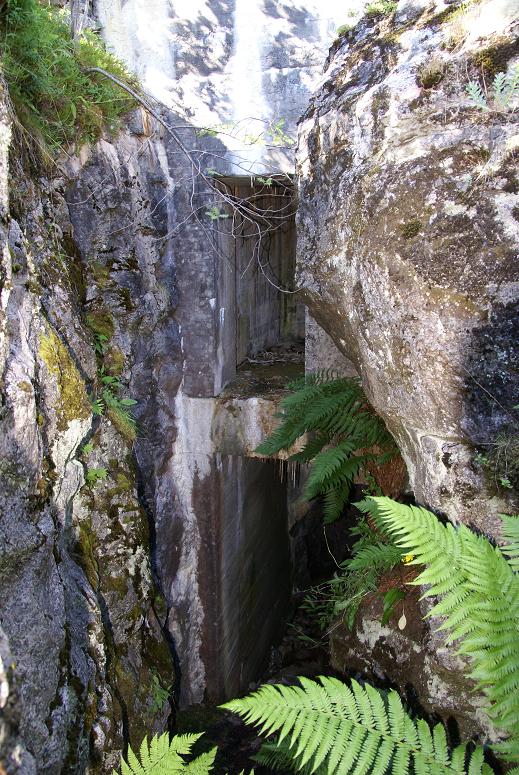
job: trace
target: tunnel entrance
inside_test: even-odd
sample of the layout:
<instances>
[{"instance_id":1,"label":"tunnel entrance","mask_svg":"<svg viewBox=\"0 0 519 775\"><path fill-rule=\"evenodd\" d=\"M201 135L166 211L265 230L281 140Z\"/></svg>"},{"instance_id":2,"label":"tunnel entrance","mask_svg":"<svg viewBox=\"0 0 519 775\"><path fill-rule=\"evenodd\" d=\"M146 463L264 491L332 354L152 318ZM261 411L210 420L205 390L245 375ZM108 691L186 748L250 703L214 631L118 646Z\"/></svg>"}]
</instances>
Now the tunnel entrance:
<instances>
[{"instance_id":1,"label":"tunnel entrance","mask_svg":"<svg viewBox=\"0 0 519 775\"><path fill-rule=\"evenodd\" d=\"M281 179L218 178L217 184L224 196L205 210L211 217L210 233L191 230L182 235L180 270L183 346L185 355L182 392L175 403L179 429L173 469L180 475L179 499L184 547L179 553L182 559L171 585L172 606L180 622L174 633L182 668L181 706L203 701L219 702L243 692L264 673L272 646L281 636L291 608L292 578L289 517L294 491L283 476L278 460L259 458L254 449L277 425L276 413L289 381L304 373L304 308L294 290L295 260L295 211L292 181L285 175ZM194 560L191 542L199 541ZM199 289L196 304L192 289Z\"/></svg>"},{"instance_id":2,"label":"tunnel entrance","mask_svg":"<svg viewBox=\"0 0 519 775\"><path fill-rule=\"evenodd\" d=\"M295 291L295 205L293 183L287 175L279 178L259 178L227 177L219 179L218 186L228 200L218 224L218 247L222 257L218 270L218 287L220 302L220 335L222 359L222 387L228 384L235 376L240 367L248 368L256 362L282 365L285 359L293 363L298 353L301 365L304 357L304 307Z\"/></svg>"},{"instance_id":3,"label":"tunnel entrance","mask_svg":"<svg viewBox=\"0 0 519 775\"><path fill-rule=\"evenodd\" d=\"M221 323L221 351L224 362L222 391L219 396L220 434L218 443L224 475L222 481L223 512L226 530L222 546L222 645L223 693L228 697L243 691L264 672L271 647L281 636L290 609L292 577L288 514L290 493L277 460L257 459L254 448L277 422L273 419L288 381L304 373L304 307L294 289L295 265L295 216L293 183L286 175L279 179L221 178L217 184L230 200L218 225L219 248L226 259L219 262L218 285L221 309L225 310Z\"/></svg>"}]
</instances>

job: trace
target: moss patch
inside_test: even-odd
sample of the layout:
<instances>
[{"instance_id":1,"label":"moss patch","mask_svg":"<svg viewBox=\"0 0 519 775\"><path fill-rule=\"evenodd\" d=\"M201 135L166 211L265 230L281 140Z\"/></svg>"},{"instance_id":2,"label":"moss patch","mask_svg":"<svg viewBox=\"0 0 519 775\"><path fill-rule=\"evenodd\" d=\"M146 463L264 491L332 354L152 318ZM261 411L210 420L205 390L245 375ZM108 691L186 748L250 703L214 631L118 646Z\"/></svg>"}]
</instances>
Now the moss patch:
<instances>
[{"instance_id":1,"label":"moss patch","mask_svg":"<svg viewBox=\"0 0 519 775\"><path fill-rule=\"evenodd\" d=\"M98 563L95 557L96 549L96 537L92 527L91 520L82 520L79 524L79 534L77 538L75 549L75 553L92 589L96 590L99 582L99 570Z\"/></svg>"},{"instance_id":2,"label":"moss patch","mask_svg":"<svg viewBox=\"0 0 519 775\"><path fill-rule=\"evenodd\" d=\"M133 444L137 437L137 430L135 422L131 416L116 407L107 407L107 415L114 426L118 431L129 443Z\"/></svg>"},{"instance_id":3,"label":"moss patch","mask_svg":"<svg viewBox=\"0 0 519 775\"><path fill-rule=\"evenodd\" d=\"M106 371L111 375L118 376L123 372L125 364L125 358L123 353L119 348L112 346L104 355L103 361Z\"/></svg>"},{"instance_id":4,"label":"moss patch","mask_svg":"<svg viewBox=\"0 0 519 775\"><path fill-rule=\"evenodd\" d=\"M100 309L98 310L93 310L87 314L86 319L87 324L94 334L100 336L104 336L108 340L112 338L114 334L115 328L113 319L109 312Z\"/></svg>"},{"instance_id":5,"label":"moss patch","mask_svg":"<svg viewBox=\"0 0 519 775\"><path fill-rule=\"evenodd\" d=\"M405 239L410 239L418 235L422 228L422 224L420 220L415 219L401 224L400 228L402 235Z\"/></svg>"},{"instance_id":6,"label":"moss patch","mask_svg":"<svg viewBox=\"0 0 519 775\"><path fill-rule=\"evenodd\" d=\"M506 72L509 62L512 57L516 56L519 50L519 40L511 41L507 38L501 38L496 40L493 45L480 50L474 55L473 62L476 67L486 76L493 78L498 72Z\"/></svg>"},{"instance_id":7,"label":"moss patch","mask_svg":"<svg viewBox=\"0 0 519 775\"><path fill-rule=\"evenodd\" d=\"M93 261L90 266L95 284L101 289L105 289L110 281L110 269L104 264L98 261Z\"/></svg>"},{"instance_id":8,"label":"moss patch","mask_svg":"<svg viewBox=\"0 0 519 775\"><path fill-rule=\"evenodd\" d=\"M46 333L42 334L40 340L39 355L49 371L56 378L61 400L54 406L57 417L57 425L59 430L64 430L73 419L87 419L91 414L91 409L86 390L85 384L67 349L54 330L48 325Z\"/></svg>"}]
</instances>

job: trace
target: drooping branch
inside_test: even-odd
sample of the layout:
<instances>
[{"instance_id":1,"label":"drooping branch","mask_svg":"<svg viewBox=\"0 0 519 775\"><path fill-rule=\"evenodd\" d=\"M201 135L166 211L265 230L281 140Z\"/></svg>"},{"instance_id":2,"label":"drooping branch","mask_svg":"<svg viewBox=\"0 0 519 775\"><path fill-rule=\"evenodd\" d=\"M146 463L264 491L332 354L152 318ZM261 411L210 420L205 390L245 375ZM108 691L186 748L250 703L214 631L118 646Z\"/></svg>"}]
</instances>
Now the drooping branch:
<instances>
[{"instance_id":1,"label":"drooping branch","mask_svg":"<svg viewBox=\"0 0 519 775\"><path fill-rule=\"evenodd\" d=\"M202 168L201 160L195 160L194 155L196 151L190 151L174 129L150 103L147 99L134 88L116 76L100 67L85 68L86 73L97 73L109 79L125 91L160 124L171 138L180 152L189 162L193 183L196 178L201 178L211 193L223 202L233 213L231 236L235 237L240 235L235 229L236 216L239 215L242 223L247 222L254 232L249 236L257 241L252 250L252 260L256 260L260 270L267 282L281 292L290 294L297 293L299 289L287 289L272 281L267 275L260 259L260 247L265 236L277 230L295 214L294 201L282 202L278 208L274 207L262 208L254 201L262 194L256 193L251 196L240 198L231 193L224 181L207 174ZM192 185L191 204L191 214L207 234L206 226L198 216L203 207L195 207L193 200L196 193ZM282 200L286 199L288 187L285 183L283 192L277 196ZM220 251L209 234L212 243L219 255ZM251 184L256 176L251 174ZM217 229L217 233L228 234ZM275 180L275 173L269 177ZM161 239L168 238L169 234Z\"/></svg>"}]
</instances>

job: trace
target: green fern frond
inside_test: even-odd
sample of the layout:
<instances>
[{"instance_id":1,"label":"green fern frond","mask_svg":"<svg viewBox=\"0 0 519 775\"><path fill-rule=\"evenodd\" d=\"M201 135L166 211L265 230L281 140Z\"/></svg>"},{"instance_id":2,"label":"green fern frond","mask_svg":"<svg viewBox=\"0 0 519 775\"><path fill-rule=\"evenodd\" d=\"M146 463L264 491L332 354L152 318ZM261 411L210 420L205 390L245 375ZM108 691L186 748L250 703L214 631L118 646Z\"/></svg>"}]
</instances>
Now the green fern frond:
<instances>
[{"instance_id":1,"label":"green fern frond","mask_svg":"<svg viewBox=\"0 0 519 775\"><path fill-rule=\"evenodd\" d=\"M338 486L329 488L324 494L323 505L323 520L324 524L332 524L342 512L348 502L350 494L350 486L349 482L341 482Z\"/></svg>"},{"instance_id":2,"label":"green fern frond","mask_svg":"<svg viewBox=\"0 0 519 775\"><path fill-rule=\"evenodd\" d=\"M480 85L476 82L470 81L465 88L469 101L473 106L485 111L485 112L489 110L486 97L482 90Z\"/></svg>"},{"instance_id":3,"label":"green fern frond","mask_svg":"<svg viewBox=\"0 0 519 775\"><path fill-rule=\"evenodd\" d=\"M502 534L503 538L507 543L501 547L502 552L506 555L509 563L515 572L519 572L519 516L515 516L501 515L502 523Z\"/></svg>"},{"instance_id":4,"label":"green fern frond","mask_svg":"<svg viewBox=\"0 0 519 775\"><path fill-rule=\"evenodd\" d=\"M329 440L329 436L320 432L314 432L313 436L309 440L301 451L290 456L290 460L296 462L305 463L309 462L318 455Z\"/></svg>"},{"instance_id":5,"label":"green fern frond","mask_svg":"<svg viewBox=\"0 0 519 775\"><path fill-rule=\"evenodd\" d=\"M293 771L361 775L385 775L389 771L395 775L405 775L412 772L421 775L459 775L466 770L459 767L465 760L465 746L458 747L451 753L447 746L446 735L441 725L436 725L431 732L424 720L415 721L407 714L397 693L391 690L386 697L369 685L362 686L355 681L351 681L351 688L334 678L321 677L318 682L300 677L300 686L266 685L247 697L227 703L223 707L238 714L245 722L258 728L263 735L278 734L279 754L275 754L270 746L263 754L271 764L287 764L287 759L291 759ZM468 773L480 775L489 771L483 763L482 749L476 749L470 758Z\"/></svg>"},{"instance_id":6,"label":"green fern frond","mask_svg":"<svg viewBox=\"0 0 519 775\"><path fill-rule=\"evenodd\" d=\"M257 447L256 452L261 455L272 456L283 450L289 450L298 439L308 433L309 437L303 450L292 455L290 459L302 463L312 463L304 495L307 500L323 494L325 522L330 522L338 518L347 501L353 479L369 460L375 459L382 464L392 457L397 451L394 441L381 420L370 411L358 379L329 378L328 374L322 372L316 375L308 375L293 382L290 387L295 391L283 399L278 416L281 421L279 427ZM374 447L378 449L377 453L358 453Z\"/></svg>"},{"instance_id":7,"label":"green fern frond","mask_svg":"<svg viewBox=\"0 0 519 775\"><path fill-rule=\"evenodd\" d=\"M350 560L347 560L341 565L351 571L361 572L367 570L374 570L380 572L384 572L396 566L402 559L403 555L402 550L393 544L378 542L369 544L364 547L358 549Z\"/></svg>"},{"instance_id":8,"label":"green fern frond","mask_svg":"<svg viewBox=\"0 0 519 775\"><path fill-rule=\"evenodd\" d=\"M362 458L350 456L354 449L350 441L345 441L322 452L315 460L306 484L304 494L307 499L311 499L323 491L334 486L339 483L338 475L346 473L346 478L351 480L362 463Z\"/></svg>"},{"instance_id":9,"label":"green fern frond","mask_svg":"<svg viewBox=\"0 0 519 775\"><path fill-rule=\"evenodd\" d=\"M200 755L195 760L184 766L181 772L187 775L206 775L212 771L217 751L217 747L213 747L210 751Z\"/></svg>"},{"instance_id":10,"label":"green fern frond","mask_svg":"<svg viewBox=\"0 0 519 775\"><path fill-rule=\"evenodd\" d=\"M146 737L142 742L139 751L139 759L130 746L128 750L127 761L121 761L121 775L172 775L176 773L190 773L190 775L207 775L212 771L212 767L216 754L216 747L207 753L200 756L191 763L186 763L182 757L189 754L194 744L201 735L197 734L190 734L175 736L170 741L169 734L165 733L159 736L153 736L149 742ZM111 775L116 775L115 770Z\"/></svg>"},{"instance_id":11,"label":"green fern frond","mask_svg":"<svg viewBox=\"0 0 519 775\"><path fill-rule=\"evenodd\" d=\"M269 769L278 770L282 772L293 772L302 775L323 775L327 772L326 768L322 766L315 769L308 765L302 768L298 766L290 752L290 749L286 741L274 743L264 743L258 752L253 757L254 761Z\"/></svg>"},{"instance_id":12,"label":"green fern frond","mask_svg":"<svg viewBox=\"0 0 519 775\"><path fill-rule=\"evenodd\" d=\"M467 655L471 662L470 675L489 700L488 714L496 724L510 734L510 739L495 747L505 759L515 761L519 759L519 578L500 550L483 537L475 534L462 524L456 528L450 523L443 525L434 514L422 508L404 505L383 497L369 497L357 506L363 511L371 513L377 523L389 533L400 547L414 556L413 563L426 566L415 581L410 583L427 586L422 597L439 596L440 600L431 610L429 616L442 616L444 620L439 629L449 631L448 642L458 641L458 653Z\"/></svg>"},{"instance_id":13,"label":"green fern frond","mask_svg":"<svg viewBox=\"0 0 519 775\"><path fill-rule=\"evenodd\" d=\"M511 107L511 101L519 95L519 64L516 64L506 75L503 87L500 93L500 106L504 109ZM497 79L497 74L496 76L494 83L494 86Z\"/></svg>"}]
</instances>

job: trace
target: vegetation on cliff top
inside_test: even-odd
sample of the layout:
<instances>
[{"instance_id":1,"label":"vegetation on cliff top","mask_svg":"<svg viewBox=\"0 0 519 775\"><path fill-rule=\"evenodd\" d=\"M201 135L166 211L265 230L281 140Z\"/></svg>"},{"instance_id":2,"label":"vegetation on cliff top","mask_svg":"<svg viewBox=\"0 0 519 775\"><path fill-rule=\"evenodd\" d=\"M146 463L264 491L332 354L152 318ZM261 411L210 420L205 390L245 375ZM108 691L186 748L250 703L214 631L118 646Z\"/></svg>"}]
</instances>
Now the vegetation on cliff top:
<instances>
[{"instance_id":1,"label":"vegetation on cliff top","mask_svg":"<svg viewBox=\"0 0 519 775\"><path fill-rule=\"evenodd\" d=\"M135 104L131 97L100 74L88 72L88 68L101 67L127 82L131 80L122 63L106 51L100 38L93 31L87 30L76 42L72 38L67 20L63 11L33 0L7 0L0 8L0 32L2 43L2 69L8 85L10 97L18 119L27 132L38 142L54 150L74 142L92 141L98 138L105 127L112 131L117 128L120 117Z\"/></svg>"}]
</instances>

